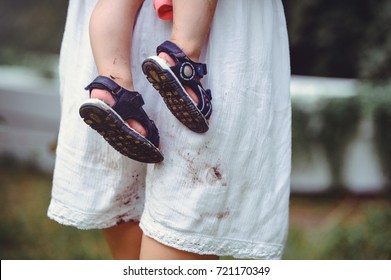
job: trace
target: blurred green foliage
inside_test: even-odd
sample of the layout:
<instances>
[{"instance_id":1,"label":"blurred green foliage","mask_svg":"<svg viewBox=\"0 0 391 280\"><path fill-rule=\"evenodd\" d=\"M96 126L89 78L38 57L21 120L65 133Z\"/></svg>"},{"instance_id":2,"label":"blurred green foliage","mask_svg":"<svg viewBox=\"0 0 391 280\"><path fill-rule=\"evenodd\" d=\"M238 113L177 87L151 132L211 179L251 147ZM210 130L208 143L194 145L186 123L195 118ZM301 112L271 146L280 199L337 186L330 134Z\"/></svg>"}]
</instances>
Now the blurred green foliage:
<instances>
[{"instance_id":1,"label":"blurred green foliage","mask_svg":"<svg viewBox=\"0 0 391 280\"><path fill-rule=\"evenodd\" d=\"M58 54L60 48L61 40L63 33L67 9L68 1L62 0L41 0L37 1L19 0L2 0L0 11L0 36L1 40L0 49L0 64L18 64L21 59L25 59L26 55L30 53L47 54Z\"/></svg>"},{"instance_id":2,"label":"blurred green foliage","mask_svg":"<svg viewBox=\"0 0 391 280\"><path fill-rule=\"evenodd\" d=\"M383 169L383 173L387 176L390 181L391 179L391 119L391 102L380 105L376 110L374 114L375 132L375 136L374 138L377 150L378 155Z\"/></svg>"},{"instance_id":3,"label":"blurred green foliage","mask_svg":"<svg viewBox=\"0 0 391 280\"><path fill-rule=\"evenodd\" d=\"M389 260L391 257L391 227L387 226L391 223L391 208L390 201L386 199L361 198L357 197L326 198L322 197L293 197L291 204L291 218L290 229L284 259L317 260Z\"/></svg>"},{"instance_id":4,"label":"blurred green foliage","mask_svg":"<svg viewBox=\"0 0 391 280\"><path fill-rule=\"evenodd\" d=\"M324 248L323 254L330 259L358 259L387 260L391 259L391 226L387 226L391 224L391 206L382 211L378 210L366 209L366 217L360 222L351 226L347 223L338 223L334 229L333 234L325 238L325 243L329 245Z\"/></svg>"},{"instance_id":5,"label":"blurred green foliage","mask_svg":"<svg viewBox=\"0 0 391 280\"><path fill-rule=\"evenodd\" d=\"M374 141L377 154L382 167L383 174L391 181L391 93L391 86L387 87L382 87L376 91L370 98L373 99L374 97L373 95L378 96L377 101L372 103L374 103L373 113L374 131Z\"/></svg>"},{"instance_id":6,"label":"blurred green foliage","mask_svg":"<svg viewBox=\"0 0 391 280\"><path fill-rule=\"evenodd\" d=\"M21 163L8 156L1 156L0 161L0 255L0 259L110 259L110 254L107 245L100 230L82 231L74 228L61 225L49 219L46 214L50 199L51 182L52 178L51 174L46 174L42 172L32 163Z\"/></svg>"},{"instance_id":7,"label":"blurred green foliage","mask_svg":"<svg viewBox=\"0 0 391 280\"><path fill-rule=\"evenodd\" d=\"M342 176L346 155L347 149L355 137L362 118L363 108L361 100L358 96L343 98L325 98L321 103L317 105L317 109L313 111L308 111L306 107L299 106L300 104L293 102L292 117L293 160L303 157L306 161L311 161L311 154L315 146L323 150L327 159L332 177L331 191L343 191L343 181Z\"/></svg>"},{"instance_id":8,"label":"blurred green foliage","mask_svg":"<svg viewBox=\"0 0 391 280\"><path fill-rule=\"evenodd\" d=\"M376 155L382 172L386 179L384 194L389 194L391 190L391 96L391 85L375 85L364 83L357 86L357 95L349 97L327 97L320 100L311 110L299 102L292 102L292 129L293 163L297 160L303 160L308 162L312 162L314 149L322 149L327 159L330 170L332 176L331 191L342 192L344 188L343 175L345 160L348 148L356 138L360 125L364 122L369 122L373 128L373 132L368 132L372 140L375 155Z\"/></svg>"},{"instance_id":9,"label":"blurred green foliage","mask_svg":"<svg viewBox=\"0 0 391 280\"><path fill-rule=\"evenodd\" d=\"M387 0L372 1L368 0L330 0L326 1L320 0L285 0L284 3L287 19L291 50L292 72L295 74L321 76L358 78L378 82L385 82L391 79L391 2Z\"/></svg>"},{"instance_id":10,"label":"blurred green foliage","mask_svg":"<svg viewBox=\"0 0 391 280\"><path fill-rule=\"evenodd\" d=\"M330 0L326 1L318 0L283 0L287 19L290 42L292 67L292 74L320 76L359 78L377 82L386 82L391 78L391 2L386 0L371 1L367 0ZM18 0L2 0L0 12L0 37L2 41L0 48L0 64L17 60L21 53L31 52L46 53L58 53L63 33L68 1L60 0L40 0L36 1Z\"/></svg>"},{"instance_id":11,"label":"blurred green foliage","mask_svg":"<svg viewBox=\"0 0 391 280\"><path fill-rule=\"evenodd\" d=\"M322 120L322 128L317 138L318 143L324 148L331 172L333 178L333 182L331 187L337 190L344 184L342 176L346 156L346 152L352 141L355 138L361 118L362 107L358 98L354 97L352 98L338 98L326 100L319 112L320 117Z\"/></svg>"}]
</instances>

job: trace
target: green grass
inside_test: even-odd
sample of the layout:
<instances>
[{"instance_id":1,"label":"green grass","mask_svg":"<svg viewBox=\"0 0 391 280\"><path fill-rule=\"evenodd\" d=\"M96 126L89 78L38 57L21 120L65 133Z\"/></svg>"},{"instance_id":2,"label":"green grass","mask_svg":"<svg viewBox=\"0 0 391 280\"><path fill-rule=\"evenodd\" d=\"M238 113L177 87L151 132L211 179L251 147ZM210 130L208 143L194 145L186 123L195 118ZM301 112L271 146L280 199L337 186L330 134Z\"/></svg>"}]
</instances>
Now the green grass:
<instances>
[{"instance_id":1,"label":"green grass","mask_svg":"<svg viewBox=\"0 0 391 280\"><path fill-rule=\"evenodd\" d=\"M330 198L315 197L304 198L294 197L291 202L291 215L289 236L285 252L284 259L290 259L309 260L313 259L334 260L378 260L391 259L391 209L390 200L381 198L371 197L352 197Z\"/></svg>"},{"instance_id":2,"label":"green grass","mask_svg":"<svg viewBox=\"0 0 391 280\"><path fill-rule=\"evenodd\" d=\"M100 231L94 230L84 231L61 225L47 218L46 213L50 199L51 185L51 176L41 172L31 165L21 165L9 158L3 158L0 162L0 259L110 259L109 249ZM297 259L302 260L321 259L391 259L391 207L390 200L379 198L341 197L302 197L292 196L291 203L290 229L284 259Z\"/></svg>"},{"instance_id":3,"label":"green grass","mask_svg":"<svg viewBox=\"0 0 391 280\"><path fill-rule=\"evenodd\" d=\"M106 259L110 258L109 250L100 231L96 230L90 231L83 231L61 225L47 218L46 213L50 199L51 185L51 176L43 173L32 166L21 166L10 159L3 159L0 171L0 217L1 221L0 226L0 255L1 259Z\"/></svg>"}]
</instances>

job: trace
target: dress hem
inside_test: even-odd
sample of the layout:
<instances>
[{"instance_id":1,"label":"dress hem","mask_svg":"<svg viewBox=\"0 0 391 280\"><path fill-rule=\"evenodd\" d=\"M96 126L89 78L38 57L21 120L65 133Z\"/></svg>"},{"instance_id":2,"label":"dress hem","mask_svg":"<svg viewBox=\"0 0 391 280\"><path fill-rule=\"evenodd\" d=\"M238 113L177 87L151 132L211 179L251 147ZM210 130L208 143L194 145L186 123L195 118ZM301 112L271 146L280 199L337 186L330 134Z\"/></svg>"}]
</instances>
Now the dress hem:
<instances>
[{"instance_id":1,"label":"dress hem","mask_svg":"<svg viewBox=\"0 0 391 280\"><path fill-rule=\"evenodd\" d=\"M100 213L88 213L76 211L65 206L61 203L53 199L52 198L48 209L47 216L51 219L63 225L70 226L83 230L103 229L112 227L126 222L135 221L139 222L140 218L139 216L130 215L126 213L112 217L112 215L107 215Z\"/></svg>"},{"instance_id":2,"label":"dress hem","mask_svg":"<svg viewBox=\"0 0 391 280\"><path fill-rule=\"evenodd\" d=\"M186 251L202 255L207 255L228 256L241 259L252 259L275 260L281 259L284 247L284 245L255 242L208 236L176 230L162 225L150 218L145 217L145 213L140 221L140 226L145 235L165 245L179 250Z\"/></svg>"}]
</instances>

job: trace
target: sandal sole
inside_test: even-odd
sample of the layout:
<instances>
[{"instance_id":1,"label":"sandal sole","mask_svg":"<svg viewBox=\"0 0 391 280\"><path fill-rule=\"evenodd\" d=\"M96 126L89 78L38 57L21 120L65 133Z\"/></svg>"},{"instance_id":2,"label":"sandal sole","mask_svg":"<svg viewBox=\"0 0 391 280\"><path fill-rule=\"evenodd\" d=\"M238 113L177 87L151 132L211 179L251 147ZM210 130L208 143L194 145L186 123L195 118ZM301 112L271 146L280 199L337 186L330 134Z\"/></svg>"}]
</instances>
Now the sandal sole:
<instances>
[{"instance_id":1,"label":"sandal sole","mask_svg":"<svg viewBox=\"0 0 391 280\"><path fill-rule=\"evenodd\" d=\"M161 95L166 105L173 115L183 124L191 130L198 133L204 133L209 129L208 122L202 113L197 107L180 83L179 81L169 68L165 68L160 64L166 62L158 57L152 57L145 60L142 65L143 71L148 80ZM163 61L159 63L158 59Z\"/></svg>"},{"instance_id":2,"label":"sandal sole","mask_svg":"<svg viewBox=\"0 0 391 280\"><path fill-rule=\"evenodd\" d=\"M134 160L146 163L156 163L161 162L164 158L158 148L153 145L150 141L129 127L110 107L100 100L88 100L82 105L79 110L80 115L86 124L96 131L116 150L123 155L128 157Z\"/></svg>"}]
</instances>

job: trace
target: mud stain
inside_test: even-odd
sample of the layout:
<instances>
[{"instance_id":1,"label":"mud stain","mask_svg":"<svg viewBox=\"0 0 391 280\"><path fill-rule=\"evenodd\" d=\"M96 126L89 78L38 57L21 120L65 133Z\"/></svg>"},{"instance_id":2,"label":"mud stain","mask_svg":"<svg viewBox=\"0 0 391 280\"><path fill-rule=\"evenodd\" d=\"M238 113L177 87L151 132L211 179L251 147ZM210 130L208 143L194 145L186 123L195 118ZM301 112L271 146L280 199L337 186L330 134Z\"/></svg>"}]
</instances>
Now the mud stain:
<instances>
[{"instance_id":1,"label":"mud stain","mask_svg":"<svg viewBox=\"0 0 391 280\"><path fill-rule=\"evenodd\" d=\"M227 218L230 214L230 211L229 210L225 210L225 211L220 212L216 214L216 218L220 220Z\"/></svg>"},{"instance_id":2,"label":"mud stain","mask_svg":"<svg viewBox=\"0 0 391 280\"><path fill-rule=\"evenodd\" d=\"M231 214L231 211L228 209L226 209L226 210L215 213L212 213L208 212L200 215L200 219L209 218L221 220L228 218Z\"/></svg>"},{"instance_id":3,"label":"mud stain","mask_svg":"<svg viewBox=\"0 0 391 280\"><path fill-rule=\"evenodd\" d=\"M140 175L133 175L134 182L121 191L114 199L115 204L119 206L120 207L129 207L129 205L134 204L140 199L140 185L138 181L138 176Z\"/></svg>"},{"instance_id":4,"label":"mud stain","mask_svg":"<svg viewBox=\"0 0 391 280\"><path fill-rule=\"evenodd\" d=\"M122 204L124 205L128 205L131 201L130 199L126 201Z\"/></svg>"},{"instance_id":5,"label":"mud stain","mask_svg":"<svg viewBox=\"0 0 391 280\"><path fill-rule=\"evenodd\" d=\"M125 223L125 220L123 219L118 219L116 223L116 225L119 225Z\"/></svg>"},{"instance_id":6,"label":"mud stain","mask_svg":"<svg viewBox=\"0 0 391 280\"><path fill-rule=\"evenodd\" d=\"M189 152L184 152L180 151L178 154L186 161L186 169L188 170L190 179L192 184L195 185L198 183L201 183L202 181L199 176L198 171L195 167L194 165L195 161L195 157L191 156Z\"/></svg>"},{"instance_id":7,"label":"mud stain","mask_svg":"<svg viewBox=\"0 0 391 280\"><path fill-rule=\"evenodd\" d=\"M215 176L217 180L221 180L222 178L222 174L218 167L213 167L212 169Z\"/></svg>"},{"instance_id":8,"label":"mud stain","mask_svg":"<svg viewBox=\"0 0 391 280\"><path fill-rule=\"evenodd\" d=\"M208 152L206 151L210 148L209 147L210 142L205 142L203 146L202 146L197 150L197 154L200 155L206 152Z\"/></svg>"},{"instance_id":9,"label":"mud stain","mask_svg":"<svg viewBox=\"0 0 391 280\"><path fill-rule=\"evenodd\" d=\"M221 186L226 187L227 185L227 183L224 177L225 177L223 172L219 164L212 167L210 167L208 173L207 171L206 179L207 183L211 185L212 186Z\"/></svg>"},{"instance_id":10,"label":"mud stain","mask_svg":"<svg viewBox=\"0 0 391 280\"><path fill-rule=\"evenodd\" d=\"M122 224L126 222L124 219L126 215L127 214L121 214L123 215L118 215L116 218L116 225L118 225Z\"/></svg>"},{"instance_id":11,"label":"mud stain","mask_svg":"<svg viewBox=\"0 0 391 280\"><path fill-rule=\"evenodd\" d=\"M121 78L119 77L117 77L110 75L110 77L112 80L116 80Z\"/></svg>"},{"instance_id":12,"label":"mud stain","mask_svg":"<svg viewBox=\"0 0 391 280\"><path fill-rule=\"evenodd\" d=\"M163 162L158 162L160 163L156 163L155 162L154 167L156 170L161 170L163 168L164 164Z\"/></svg>"}]
</instances>

